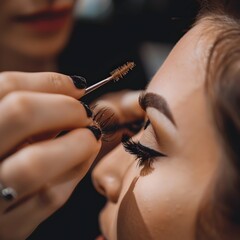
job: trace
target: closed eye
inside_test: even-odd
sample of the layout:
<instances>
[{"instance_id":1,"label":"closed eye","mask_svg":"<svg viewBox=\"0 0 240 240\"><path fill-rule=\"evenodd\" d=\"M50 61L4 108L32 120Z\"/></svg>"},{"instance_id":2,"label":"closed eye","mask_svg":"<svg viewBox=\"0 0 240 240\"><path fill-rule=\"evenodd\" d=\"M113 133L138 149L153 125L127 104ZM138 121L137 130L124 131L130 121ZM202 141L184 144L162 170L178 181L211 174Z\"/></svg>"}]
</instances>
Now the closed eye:
<instances>
[{"instance_id":1,"label":"closed eye","mask_svg":"<svg viewBox=\"0 0 240 240\"><path fill-rule=\"evenodd\" d=\"M132 139L126 136L125 135L122 139L122 143L126 151L131 154L135 156L139 166L143 166L145 168L149 168L153 169L152 166L153 161L160 157L166 157L166 155L165 154L150 148L143 145L138 141L138 142L133 141Z\"/></svg>"}]
</instances>

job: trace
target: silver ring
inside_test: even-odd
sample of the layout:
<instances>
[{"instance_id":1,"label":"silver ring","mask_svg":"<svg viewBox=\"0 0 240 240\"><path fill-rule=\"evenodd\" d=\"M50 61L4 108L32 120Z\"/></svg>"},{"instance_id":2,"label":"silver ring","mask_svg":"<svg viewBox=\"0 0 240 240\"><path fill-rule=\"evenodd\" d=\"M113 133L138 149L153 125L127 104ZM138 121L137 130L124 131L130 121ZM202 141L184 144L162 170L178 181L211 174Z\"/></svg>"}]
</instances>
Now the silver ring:
<instances>
[{"instance_id":1,"label":"silver ring","mask_svg":"<svg viewBox=\"0 0 240 240\"><path fill-rule=\"evenodd\" d=\"M13 188L9 187L4 187L1 183L0 186L0 198L1 198L6 201L10 201L14 199L16 199L17 195L17 193Z\"/></svg>"}]
</instances>

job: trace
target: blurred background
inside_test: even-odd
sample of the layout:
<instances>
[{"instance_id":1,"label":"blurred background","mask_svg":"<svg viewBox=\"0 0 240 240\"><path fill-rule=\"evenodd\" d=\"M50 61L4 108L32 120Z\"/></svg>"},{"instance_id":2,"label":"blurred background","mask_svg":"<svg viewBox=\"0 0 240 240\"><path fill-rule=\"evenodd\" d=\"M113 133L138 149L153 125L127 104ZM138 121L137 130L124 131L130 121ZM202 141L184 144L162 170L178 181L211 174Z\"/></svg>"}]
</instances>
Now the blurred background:
<instances>
[{"instance_id":1,"label":"blurred background","mask_svg":"<svg viewBox=\"0 0 240 240\"><path fill-rule=\"evenodd\" d=\"M78 2L75 12L76 17L97 23L108 24L108 22L118 22L119 29L117 29L120 35L116 37L120 39L124 38L129 40L134 39L135 43L138 44L140 56L145 68L148 78L151 78L152 76L163 62L174 44L189 27L192 23L199 7L196 0L116 0L83 0Z\"/></svg>"},{"instance_id":2,"label":"blurred background","mask_svg":"<svg viewBox=\"0 0 240 240\"><path fill-rule=\"evenodd\" d=\"M197 0L79 0L75 10L76 22L74 30L71 37L70 42L61 54L59 61L60 68L63 73L71 75L83 75L87 80L89 85L108 76L109 72L128 61L134 61L137 67L126 78L126 80L118 82L114 86L110 84L89 95L84 100L88 103L95 99L106 92L129 88L130 89L143 89L163 62L173 46L190 27L194 20L199 7ZM91 180L91 170L84 179L78 186L67 203L58 211L47 220L41 224L29 238L33 240L39 239L43 240L52 239L58 239L72 240L76 239L91 240L95 239L99 235L98 220L98 214L100 210L104 205L105 199L94 190Z\"/></svg>"}]
</instances>

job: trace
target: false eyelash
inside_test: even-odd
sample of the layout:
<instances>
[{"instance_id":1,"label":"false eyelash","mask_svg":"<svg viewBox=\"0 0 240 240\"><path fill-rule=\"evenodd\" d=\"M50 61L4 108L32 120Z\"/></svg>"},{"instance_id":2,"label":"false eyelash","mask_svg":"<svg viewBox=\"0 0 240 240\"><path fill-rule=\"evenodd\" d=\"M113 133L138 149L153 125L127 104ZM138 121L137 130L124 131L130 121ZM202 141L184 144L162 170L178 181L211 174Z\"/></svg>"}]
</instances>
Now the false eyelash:
<instances>
[{"instance_id":1,"label":"false eyelash","mask_svg":"<svg viewBox=\"0 0 240 240\"><path fill-rule=\"evenodd\" d=\"M114 133L118 130L117 127L119 124L119 122L115 115L110 108L103 107L95 113L94 112L93 119L97 124L100 128L102 132L102 141L108 142L113 141L114 141ZM92 108L93 112L96 107L96 105Z\"/></svg>"},{"instance_id":2,"label":"false eyelash","mask_svg":"<svg viewBox=\"0 0 240 240\"><path fill-rule=\"evenodd\" d=\"M114 141L116 140L115 135L116 137L115 133L120 130L124 130L125 129L135 134L141 130L144 125L144 119L139 119L134 121L121 124L120 124L118 119L110 108L105 107L101 108L96 112L94 112L94 109L96 109L97 105L96 105L91 108L93 111L93 120L95 121L102 131L102 140L106 142Z\"/></svg>"},{"instance_id":3,"label":"false eyelash","mask_svg":"<svg viewBox=\"0 0 240 240\"><path fill-rule=\"evenodd\" d=\"M133 141L132 139L127 136L123 136L122 141L122 143L126 151L131 154L135 156L139 166L142 166L148 168L152 168L152 164L154 160L158 157L166 157L166 155L162 153L147 147L143 145L138 141L138 142Z\"/></svg>"},{"instance_id":4,"label":"false eyelash","mask_svg":"<svg viewBox=\"0 0 240 240\"><path fill-rule=\"evenodd\" d=\"M144 131L151 123L149 119L148 119L145 124L144 127Z\"/></svg>"}]
</instances>

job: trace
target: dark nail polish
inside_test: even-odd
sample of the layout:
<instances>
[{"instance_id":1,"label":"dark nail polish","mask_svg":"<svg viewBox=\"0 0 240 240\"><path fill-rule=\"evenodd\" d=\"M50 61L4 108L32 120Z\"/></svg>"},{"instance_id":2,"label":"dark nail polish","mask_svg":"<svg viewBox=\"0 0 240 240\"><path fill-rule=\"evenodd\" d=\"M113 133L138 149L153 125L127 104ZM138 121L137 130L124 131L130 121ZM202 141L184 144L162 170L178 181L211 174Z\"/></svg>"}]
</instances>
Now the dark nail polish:
<instances>
[{"instance_id":1,"label":"dark nail polish","mask_svg":"<svg viewBox=\"0 0 240 240\"><path fill-rule=\"evenodd\" d=\"M81 103L85 109L88 119L89 118L93 116L93 112L92 111L88 105L82 102Z\"/></svg>"},{"instance_id":2,"label":"dark nail polish","mask_svg":"<svg viewBox=\"0 0 240 240\"><path fill-rule=\"evenodd\" d=\"M101 130L99 130L101 129L95 126L87 126L89 127L85 127L87 128L92 132L97 140L97 141L101 138L102 134Z\"/></svg>"},{"instance_id":3,"label":"dark nail polish","mask_svg":"<svg viewBox=\"0 0 240 240\"><path fill-rule=\"evenodd\" d=\"M81 89L83 89L87 87L87 82L85 78L81 76L73 75L74 76L69 76L71 77L73 82L76 87L76 88Z\"/></svg>"}]
</instances>

